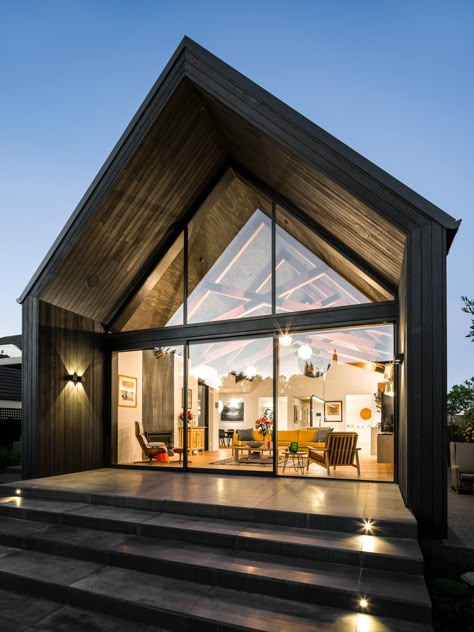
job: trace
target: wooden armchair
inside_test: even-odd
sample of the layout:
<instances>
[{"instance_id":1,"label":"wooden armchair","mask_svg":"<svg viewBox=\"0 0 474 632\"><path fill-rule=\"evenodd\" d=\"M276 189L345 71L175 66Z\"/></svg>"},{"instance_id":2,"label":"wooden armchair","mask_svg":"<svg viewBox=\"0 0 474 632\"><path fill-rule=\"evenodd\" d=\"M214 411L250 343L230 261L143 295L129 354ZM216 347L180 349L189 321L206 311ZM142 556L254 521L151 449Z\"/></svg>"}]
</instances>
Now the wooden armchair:
<instances>
[{"instance_id":1,"label":"wooden armchair","mask_svg":"<svg viewBox=\"0 0 474 632\"><path fill-rule=\"evenodd\" d=\"M358 434L354 432L332 432L327 435L325 447L323 450L318 450L312 447L308 446L308 461L307 470L312 461L326 468L329 477L330 475L330 465L336 470L336 466L352 466L357 468L358 476L360 476L360 468L358 452L361 448L357 448L357 444Z\"/></svg>"},{"instance_id":2,"label":"wooden armchair","mask_svg":"<svg viewBox=\"0 0 474 632\"><path fill-rule=\"evenodd\" d=\"M139 443L143 453L150 461L159 454L167 453L167 449L164 443L160 445L148 443L145 435L142 431L141 424L137 421L135 421L135 435Z\"/></svg>"}]
</instances>

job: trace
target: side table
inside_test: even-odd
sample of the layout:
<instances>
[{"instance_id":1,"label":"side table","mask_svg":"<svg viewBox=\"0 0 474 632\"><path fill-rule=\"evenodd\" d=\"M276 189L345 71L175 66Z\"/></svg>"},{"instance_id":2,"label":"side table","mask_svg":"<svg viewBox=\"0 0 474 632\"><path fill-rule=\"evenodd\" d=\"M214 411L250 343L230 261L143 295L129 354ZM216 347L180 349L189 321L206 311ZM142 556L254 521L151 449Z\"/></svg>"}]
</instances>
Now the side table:
<instances>
[{"instance_id":1,"label":"side table","mask_svg":"<svg viewBox=\"0 0 474 632\"><path fill-rule=\"evenodd\" d=\"M284 473L291 455L292 459L292 464L295 471L300 473L304 475L306 471L306 465L308 457L308 453L305 451L300 451L293 453L288 450L283 451L284 459L282 471Z\"/></svg>"}]
</instances>

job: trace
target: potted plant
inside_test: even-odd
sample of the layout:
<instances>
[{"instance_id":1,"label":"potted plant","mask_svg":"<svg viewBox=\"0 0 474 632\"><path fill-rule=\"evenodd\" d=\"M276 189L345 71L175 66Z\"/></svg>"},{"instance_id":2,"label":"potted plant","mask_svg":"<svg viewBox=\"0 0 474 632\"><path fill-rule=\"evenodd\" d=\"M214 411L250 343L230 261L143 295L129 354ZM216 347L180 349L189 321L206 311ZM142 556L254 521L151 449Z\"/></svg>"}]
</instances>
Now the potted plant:
<instances>
[{"instance_id":1,"label":"potted plant","mask_svg":"<svg viewBox=\"0 0 474 632\"><path fill-rule=\"evenodd\" d=\"M255 429L261 434L262 440L266 443L266 447L269 448L270 446L270 440L266 438L271 434L273 427L273 418L271 417L262 416L255 421Z\"/></svg>"},{"instance_id":2,"label":"potted plant","mask_svg":"<svg viewBox=\"0 0 474 632\"><path fill-rule=\"evenodd\" d=\"M187 412L187 416L188 426L194 425L193 424L194 416L192 412L193 411L188 410ZM181 412L178 417L179 420L181 425L184 425L184 420L185 416L184 411L181 411Z\"/></svg>"}]
</instances>

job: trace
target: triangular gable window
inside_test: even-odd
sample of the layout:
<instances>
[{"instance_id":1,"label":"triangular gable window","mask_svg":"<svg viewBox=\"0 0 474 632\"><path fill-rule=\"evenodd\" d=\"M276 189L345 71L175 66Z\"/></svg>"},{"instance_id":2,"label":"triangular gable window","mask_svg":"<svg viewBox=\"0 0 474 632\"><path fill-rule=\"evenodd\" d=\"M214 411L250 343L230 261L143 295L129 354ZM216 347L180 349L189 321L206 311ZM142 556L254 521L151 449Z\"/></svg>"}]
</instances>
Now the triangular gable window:
<instances>
[{"instance_id":1,"label":"triangular gable window","mask_svg":"<svg viewBox=\"0 0 474 632\"><path fill-rule=\"evenodd\" d=\"M246 185L239 178L234 178L211 208L201 208L188 225L187 272L188 293L185 318L182 299L184 291L184 265L183 248L175 246L176 253L168 257L170 263L161 263L159 267L170 268L156 273L158 281L125 326L126 330L200 323L272 315L272 304L276 314L285 314L365 303L382 300L376 285L340 253L286 210L277 205L275 215L275 298L272 302L272 206L270 200Z\"/></svg>"},{"instance_id":2,"label":"triangular gable window","mask_svg":"<svg viewBox=\"0 0 474 632\"><path fill-rule=\"evenodd\" d=\"M332 268L322 257L328 258L330 253L328 247L315 234L284 210L278 207L276 217L276 252L275 263L276 285L276 313L296 312L366 303L371 301L363 293Z\"/></svg>"}]
</instances>

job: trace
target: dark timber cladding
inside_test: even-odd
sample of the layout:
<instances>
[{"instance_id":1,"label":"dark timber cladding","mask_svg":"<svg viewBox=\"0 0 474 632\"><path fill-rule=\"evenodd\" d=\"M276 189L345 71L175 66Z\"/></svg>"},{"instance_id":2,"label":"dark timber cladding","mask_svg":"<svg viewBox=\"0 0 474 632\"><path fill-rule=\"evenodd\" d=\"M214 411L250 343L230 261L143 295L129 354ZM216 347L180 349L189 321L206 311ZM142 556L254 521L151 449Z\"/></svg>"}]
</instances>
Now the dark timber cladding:
<instances>
[{"instance_id":1,"label":"dark timber cladding","mask_svg":"<svg viewBox=\"0 0 474 632\"><path fill-rule=\"evenodd\" d=\"M44 476L76 471L102 466L104 462L103 373L103 329L98 323L39 301L39 342L37 350L37 397L25 413L29 430L36 415L34 426L36 445L35 462L32 467L27 461L29 471L24 472L29 476ZM66 380L66 376L75 371L83 377L83 384L76 386Z\"/></svg>"},{"instance_id":2,"label":"dark timber cladding","mask_svg":"<svg viewBox=\"0 0 474 632\"><path fill-rule=\"evenodd\" d=\"M116 399L117 350L150 348L158 341L176 345L199 339L271 334L279 327L299 330L383 322L398 323L398 350L405 358L397 370L399 390L396 428L398 481L407 505L413 509L423 535L442 538L446 531L446 255L460 223L185 37L20 298L23 308L24 475L28 477L63 473L110 464L113 453L111 395ZM372 303L286 314L163 328L187 287L193 288L193 272L181 274L183 263L199 255L192 244L199 234L200 217L211 218L225 243L233 237L224 215L256 204L285 224L323 260L367 296ZM77 388L65 382L65 374L76 371L84 375L84 384ZM219 256L210 236L205 252L209 266Z\"/></svg>"}]
</instances>

